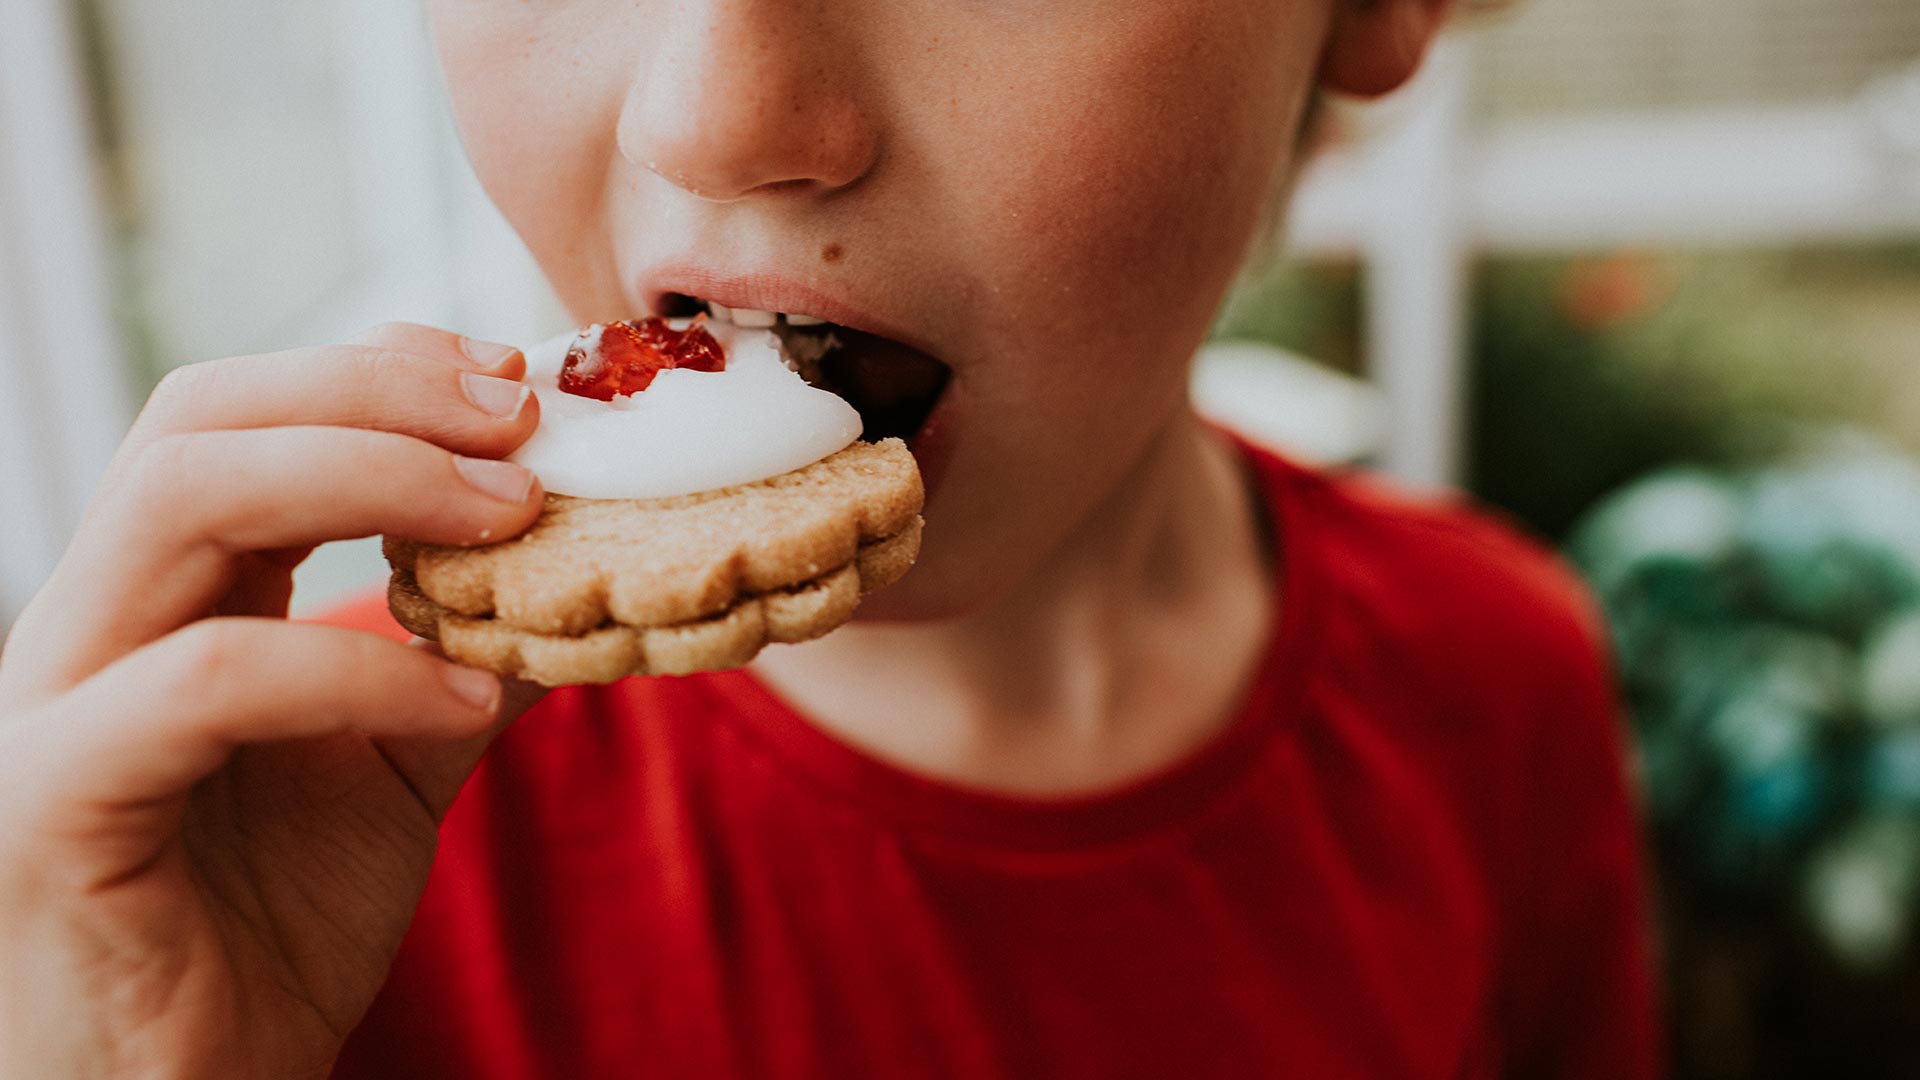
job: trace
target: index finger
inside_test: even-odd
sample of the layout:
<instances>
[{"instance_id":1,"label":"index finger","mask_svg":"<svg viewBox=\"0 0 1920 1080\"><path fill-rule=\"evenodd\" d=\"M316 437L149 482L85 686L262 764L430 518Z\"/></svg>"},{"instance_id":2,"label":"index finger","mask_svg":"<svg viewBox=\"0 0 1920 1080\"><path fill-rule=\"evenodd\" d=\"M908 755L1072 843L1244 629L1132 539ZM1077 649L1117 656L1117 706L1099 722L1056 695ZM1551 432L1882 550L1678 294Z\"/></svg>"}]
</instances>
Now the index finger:
<instances>
[{"instance_id":1,"label":"index finger","mask_svg":"<svg viewBox=\"0 0 1920 1080\"><path fill-rule=\"evenodd\" d=\"M470 456L501 457L529 438L538 423L539 403L525 382L474 371L447 360L370 345L332 345L211 361L184 366L170 373L144 409L120 457L166 436L198 432L304 426L344 427L404 434Z\"/></svg>"},{"instance_id":2,"label":"index finger","mask_svg":"<svg viewBox=\"0 0 1920 1080\"><path fill-rule=\"evenodd\" d=\"M346 343L398 351L471 367L494 377L518 379L525 375L525 355L516 347L463 336L443 329L407 322L390 322L367 329L349 338Z\"/></svg>"}]
</instances>

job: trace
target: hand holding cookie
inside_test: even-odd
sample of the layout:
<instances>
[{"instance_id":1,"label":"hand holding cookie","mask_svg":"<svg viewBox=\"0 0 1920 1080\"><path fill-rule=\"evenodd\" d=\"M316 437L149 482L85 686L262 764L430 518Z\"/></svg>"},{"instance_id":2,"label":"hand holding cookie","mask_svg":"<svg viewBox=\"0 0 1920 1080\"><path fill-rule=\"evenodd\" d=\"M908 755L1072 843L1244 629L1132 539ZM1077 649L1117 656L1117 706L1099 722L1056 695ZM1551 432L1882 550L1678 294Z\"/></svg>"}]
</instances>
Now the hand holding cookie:
<instances>
[{"instance_id":1,"label":"hand holding cookie","mask_svg":"<svg viewBox=\"0 0 1920 1080\"><path fill-rule=\"evenodd\" d=\"M532 472L500 459L524 442L539 421L518 351L397 324L348 344L194 365L167 378L134 425L67 555L15 628L0 659L0 891L0 1075L316 1075L378 989L423 887L440 817L494 733L533 698L528 688L367 633L286 622L291 570L319 542L386 532L454 548L513 536L533 522L545 498Z\"/></svg>"}]
</instances>

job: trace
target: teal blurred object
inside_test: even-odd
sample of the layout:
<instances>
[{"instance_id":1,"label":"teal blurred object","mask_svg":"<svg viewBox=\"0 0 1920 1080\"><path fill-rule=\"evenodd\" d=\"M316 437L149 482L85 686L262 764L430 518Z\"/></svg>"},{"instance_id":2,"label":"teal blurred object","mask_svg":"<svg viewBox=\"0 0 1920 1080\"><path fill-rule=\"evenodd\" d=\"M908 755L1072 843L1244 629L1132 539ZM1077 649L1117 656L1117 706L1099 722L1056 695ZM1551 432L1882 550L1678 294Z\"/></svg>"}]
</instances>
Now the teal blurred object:
<instances>
[{"instance_id":1,"label":"teal blurred object","mask_svg":"<svg viewBox=\"0 0 1920 1080\"><path fill-rule=\"evenodd\" d=\"M1572 532L1568 549L1598 591L1610 619L1664 871L1688 876L1687 886L1728 906L1794 910L1834 962L1857 971L1883 970L1908 956L1920 923L1920 463L1855 434L1831 433L1787 464L1748 470L1667 469L1635 483L1599 504Z\"/></svg>"}]
</instances>

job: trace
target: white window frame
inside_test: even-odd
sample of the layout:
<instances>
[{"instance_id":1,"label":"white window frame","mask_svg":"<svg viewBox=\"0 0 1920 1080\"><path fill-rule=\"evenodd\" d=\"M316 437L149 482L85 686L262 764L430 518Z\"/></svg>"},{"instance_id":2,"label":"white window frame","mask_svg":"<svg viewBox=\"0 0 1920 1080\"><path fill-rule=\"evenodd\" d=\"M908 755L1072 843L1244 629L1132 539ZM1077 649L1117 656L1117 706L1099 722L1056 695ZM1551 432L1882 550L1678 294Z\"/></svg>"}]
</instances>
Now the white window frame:
<instances>
[{"instance_id":1,"label":"white window frame","mask_svg":"<svg viewBox=\"0 0 1920 1080\"><path fill-rule=\"evenodd\" d=\"M1297 254L1359 256L1366 278L1364 319L1370 375L1380 386L1385 407L1380 467L1414 486L1454 486L1460 482L1464 440L1467 268L1476 255L1606 250L1632 246L1775 247L1801 243L1868 242L1920 234L1920 66L1865 89L1856 99L1788 106L1723 107L1584 114L1497 122L1475 131L1465 123L1473 38L1467 33L1443 42L1416 83L1387 108L1394 112L1387 130L1361 148L1320 161L1304 180L1287 225L1288 249Z\"/></svg>"}]
</instances>

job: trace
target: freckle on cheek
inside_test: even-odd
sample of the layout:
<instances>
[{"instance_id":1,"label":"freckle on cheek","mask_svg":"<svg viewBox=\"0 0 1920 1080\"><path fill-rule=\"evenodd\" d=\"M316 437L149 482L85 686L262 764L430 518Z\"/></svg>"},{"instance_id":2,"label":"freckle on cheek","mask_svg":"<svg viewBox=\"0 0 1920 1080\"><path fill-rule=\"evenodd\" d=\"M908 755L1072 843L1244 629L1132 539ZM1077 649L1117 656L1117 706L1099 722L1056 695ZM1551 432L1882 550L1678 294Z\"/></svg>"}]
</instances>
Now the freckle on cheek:
<instances>
[{"instance_id":1,"label":"freckle on cheek","mask_svg":"<svg viewBox=\"0 0 1920 1080\"><path fill-rule=\"evenodd\" d=\"M841 244L836 242L827 244L821 251L821 258L823 262L832 263L839 261L844 255L844 250Z\"/></svg>"}]
</instances>

